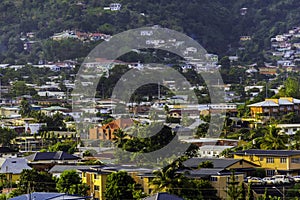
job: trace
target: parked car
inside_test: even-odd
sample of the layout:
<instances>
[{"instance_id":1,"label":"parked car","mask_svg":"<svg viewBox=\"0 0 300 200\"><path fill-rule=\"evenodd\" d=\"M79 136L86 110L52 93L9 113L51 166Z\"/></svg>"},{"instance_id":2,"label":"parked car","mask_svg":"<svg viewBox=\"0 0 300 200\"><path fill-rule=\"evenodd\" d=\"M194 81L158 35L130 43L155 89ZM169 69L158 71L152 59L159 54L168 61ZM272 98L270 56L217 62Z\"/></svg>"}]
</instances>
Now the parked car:
<instances>
[{"instance_id":1,"label":"parked car","mask_svg":"<svg viewBox=\"0 0 300 200\"><path fill-rule=\"evenodd\" d=\"M299 181L300 183L300 176L298 175L299 176L295 176L291 177L295 180L294 181L298 183Z\"/></svg>"},{"instance_id":2,"label":"parked car","mask_svg":"<svg viewBox=\"0 0 300 200\"><path fill-rule=\"evenodd\" d=\"M248 180L252 178L253 177L249 176L244 178L244 182L248 183Z\"/></svg>"},{"instance_id":3,"label":"parked car","mask_svg":"<svg viewBox=\"0 0 300 200\"><path fill-rule=\"evenodd\" d=\"M264 185L271 185L275 184L275 182L274 178L270 177L266 177L262 179Z\"/></svg>"},{"instance_id":4,"label":"parked car","mask_svg":"<svg viewBox=\"0 0 300 200\"><path fill-rule=\"evenodd\" d=\"M252 178L248 179L248 183L252 183L254 185L262 185L263 183L262 179L257 177L250 177Z\"/></svg>"},{"instance_id":5,"label":"parked car","mask_svg":"<svg viewBox=\"0 0 300 200\"><path fill-rule=\"evenodd\" d=\"M287 177L289 176L283 175L276 175L272 177L274 179L274 183L277 184L283 184L290 183L291 182L289 178Z\"/></svg>"}]
</instances>

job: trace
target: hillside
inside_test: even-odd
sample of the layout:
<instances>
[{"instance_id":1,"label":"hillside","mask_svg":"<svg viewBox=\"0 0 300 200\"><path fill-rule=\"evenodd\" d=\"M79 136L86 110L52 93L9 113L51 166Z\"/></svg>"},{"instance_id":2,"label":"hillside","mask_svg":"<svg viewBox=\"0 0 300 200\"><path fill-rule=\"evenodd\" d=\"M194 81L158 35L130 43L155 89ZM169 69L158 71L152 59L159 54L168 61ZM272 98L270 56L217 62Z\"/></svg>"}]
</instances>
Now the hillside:
<instances>
[{"instance_id":1,"label":"hillside","mask_svg":"<svg viewBox=\"0 0 300 200\"><path fill-rule=\"evenodd\" d=\"M193 0L189 1L175 0L141 0L137 1L123 0L114 1L123 4L120 11L112 11L103 9L113 2L108 0L101 1L97 0L68 1L64 0L21 0L11 1L5 0L0 2L0 43L0 58L1 62L31 62L36 63L39 59L50 60L57 60L80 57L84 57L95 44L83 44L76 41L69 41L64 44L49 41L49 37L55 33L67 30L78 30L86 32L100 32L108 34L112 34L133 28L156 24L183 32L197 40L210 52L222 55L229 54L237 54L245 61L254 61L264 59L263 52L269 48L270 38L276 34L281 33L295 25L299 25L300 13L300 2L295 0L241 0L237 1L231 0ZM31 51L25 51L23 47L24 41L19 40L21 36L29 32L35 32L35 44ZM240 43L240 36L251 36L251 41ZM241 16L240 8L247 8L247 12ZM79 48L81 52L72 51Z\"/></svg>"}]
</instances>

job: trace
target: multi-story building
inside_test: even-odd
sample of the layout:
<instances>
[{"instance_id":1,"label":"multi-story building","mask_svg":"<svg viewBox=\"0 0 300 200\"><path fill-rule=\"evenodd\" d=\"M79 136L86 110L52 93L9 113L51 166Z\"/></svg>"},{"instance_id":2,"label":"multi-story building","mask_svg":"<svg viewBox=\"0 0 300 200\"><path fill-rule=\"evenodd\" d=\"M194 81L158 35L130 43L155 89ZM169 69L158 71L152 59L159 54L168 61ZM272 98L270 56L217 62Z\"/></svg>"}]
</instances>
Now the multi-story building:
<instances>
[{"instance_id":1,"label":"multi-story building","mask_svg":"<svg viewBox=\"0 0 300 200\"><path fill-rule=\"evenodd\" d=\"M278 99L265 99L264 101L253 104L247 106L251 109L250 110L251 117L255 117L254 118L262 116L271 117L276 117L293 112L297 114L299 114L300 110L300 100L290 97L282 97Z\"/></svg>"},{"instance_id":2,"label":"multi-story building","mask_svg":"<svg viewBox=\"0 0 300 200\"><path fill-rule=\"evenodd\" d=\"M251 162L257 165L261 168L264 168L268 176L272 176L276 174L291 175L300 175L300 151L298 150L269 150L249 149L251 150L238 151L234 153L234 158L237 159L243 159L247 161Z\"/></svg>"},{"instance_id":3,"label":"multi-story building","mask_svg":"<svg viewBox=\"0 0 300 200\"><path fill-rule=\"evenodd\" d=\"M114 132L118 130L119 129L124 129L129 127L133 125L135 123L130 119L124 119L120 118L120 119L113 120L113 121L100 127L96 127L89 130L89 139L98 140L112 140L117 137L115 137Z\"/></svg>"}]
</instances>

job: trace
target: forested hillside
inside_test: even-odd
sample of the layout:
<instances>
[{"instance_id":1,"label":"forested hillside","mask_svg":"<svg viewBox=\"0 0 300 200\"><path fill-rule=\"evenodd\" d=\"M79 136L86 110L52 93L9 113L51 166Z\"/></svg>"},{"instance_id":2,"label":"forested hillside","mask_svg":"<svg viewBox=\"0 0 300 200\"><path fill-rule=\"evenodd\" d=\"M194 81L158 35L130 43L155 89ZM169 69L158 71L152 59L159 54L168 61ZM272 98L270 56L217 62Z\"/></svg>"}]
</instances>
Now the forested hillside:
<instances>
[{"instance_id":1,"label":"forested hillside","mask_svg":"<svg viewBox=\"0 0 300 200\"><path fill-rule=\"evenodd\" d=\"M48 38L55 33L67 30L79 30L85 32L100 32L108 34L112 34L133 28L156 24L183 32L199 41L209 52L224 55L232 55L239 54L243 61L255 61L263 58L263 51L269 48L270 37L283 32L294 26L299 25L300 13L300 2L296 0L193 0L186 1L178 0L139 0L135 1L127 0L80 0L17 0L13 1L3 0L0 4L0 36L1 48L0 61L9 63L36 62L41 59L48 60L54 60L71 59L85 56L97 43L84 44L78 41L68 41L64 43L52 41ZM19 39L28 32L35 32L35 44L31 51L24 50L24 41ZM112 11L103 9L113 2L122 3L121 11ZM252 41L240 43L240 36L252 36ZM247 8L247 12L241 16L240 8Z\"/></svg>"}]
</instances>

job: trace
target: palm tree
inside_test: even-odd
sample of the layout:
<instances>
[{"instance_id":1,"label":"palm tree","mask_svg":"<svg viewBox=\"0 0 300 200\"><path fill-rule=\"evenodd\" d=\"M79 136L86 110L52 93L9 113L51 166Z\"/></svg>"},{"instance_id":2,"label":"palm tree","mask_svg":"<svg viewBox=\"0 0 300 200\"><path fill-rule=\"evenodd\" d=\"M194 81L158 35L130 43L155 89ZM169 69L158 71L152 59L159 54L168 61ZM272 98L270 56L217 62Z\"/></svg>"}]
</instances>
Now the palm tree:
<instances>
[{"instance_id":1,"label":"palm tree","mask_svg":"<svg viewBox=\"0 0 300 200\"><path fill-rule=\"evenodd\" d=\"M296 150L300 150L300 131L298 130L293 137L292 141L294 142L292 143L291 144L291 149Z\"/></svg>"},{"instance_id":2,"label":"palm tree","mask_svg":"<svg viewBox=\"0 0 300 200\"><path fill-rule=\"evenodd\" d=\"M114 142L118 148L124 147L123 146L126 141L126 139L125 139L127 135L122 129L118 129L116 130L115 130L113 134L114 134L116 138L115 137Z\"/></svg>"},{"instance_id":3,"label":"palm tree","mask_svg":"<svg viewBox=\"0 0 300 200\"><path fill-rule=\"evenodd\" d=\"M181 179L183 179L184 178L182 174L176 173L176 170L172 167L168 167L170 168L165 168L161 170L155 171L152 173L156 176L155 177L150 184L154 186L154 192L168 192L173 194L177 192L174 191L177 190L180 186Z\"/></svg>"},{"instance_id":4,"label":"palm tree","mask_svg":"<svg viewBox=\"0 0 300 200\"><path fill-rule=\"evenodd\" d=\"M287 136L283 134L280 134L280 129L275 126L277 125L271 125L267 127L267 129L265 135L260 138L261 146L260 144L261 149L270 150L276 150L285 149L287 148L286 143L287 145Z\"/></svg>"}]
</instances>

